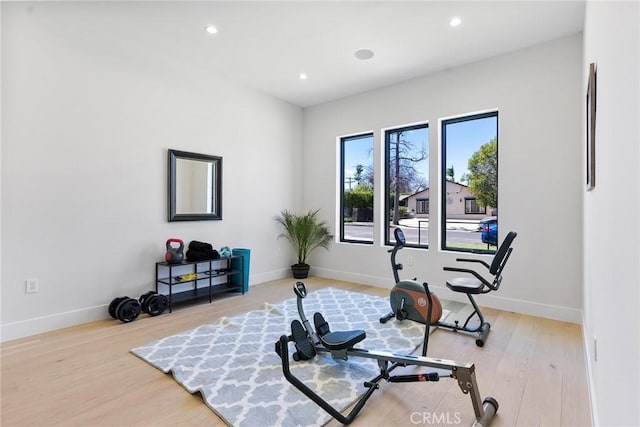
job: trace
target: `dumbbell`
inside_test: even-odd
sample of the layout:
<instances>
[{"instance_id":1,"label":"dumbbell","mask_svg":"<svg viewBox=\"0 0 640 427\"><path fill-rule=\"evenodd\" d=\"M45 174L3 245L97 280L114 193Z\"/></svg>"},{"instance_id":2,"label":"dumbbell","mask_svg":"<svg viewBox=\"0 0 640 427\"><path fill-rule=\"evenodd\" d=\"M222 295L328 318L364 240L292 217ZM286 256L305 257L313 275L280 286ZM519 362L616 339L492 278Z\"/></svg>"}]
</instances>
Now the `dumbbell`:
<instances>
[{"instance_id":1,"label":"dumbbell","mask_svg":"<svg viewBox=\"0 0 640 427\"><path fill-rule=\"evenodd\" d=\"M120 320L125 323L131 322L137 318L141 311L141 305L139 301L133 298L126 296L116 298L111 302L108 309L109 313L112 318Z\"/></svg>"},{"instance_id":2,"label":"dumbbell","mask_svg":"<svg viewBox=\"0 0 640 427\"><path fill-rule=\"evenodd\" d=\"M109 314L112 318L120 320L125 323L131 322L137 318L141 312L147 313L151 316L156 316L161 314L166 310L168 303L166 296L151 291L142 295L139 300L134 299L127 296L115 298L110 304L108 310Z\"/></svg>"},{"instance_id":3,"label":"dumbbell","mask_svg":"<svg viewBox=\"0 0 640 427\"><path fill-rule=\"evenodd\" d=\"M166 309L168 305L168 301L165 295L159 294L152 291L149 291L141 296L139 300L141 305L141 310L151 316L156 316L162 314Z\"/></svg>"}]
</instances>

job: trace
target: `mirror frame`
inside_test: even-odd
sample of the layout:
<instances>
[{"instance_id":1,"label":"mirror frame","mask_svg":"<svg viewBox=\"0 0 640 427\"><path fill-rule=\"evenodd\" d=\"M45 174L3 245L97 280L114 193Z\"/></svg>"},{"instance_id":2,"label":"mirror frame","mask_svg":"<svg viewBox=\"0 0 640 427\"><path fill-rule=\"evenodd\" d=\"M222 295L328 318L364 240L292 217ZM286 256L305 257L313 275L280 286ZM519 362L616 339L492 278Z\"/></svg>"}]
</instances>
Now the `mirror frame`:
<instances>
[{"instance_id":1,"label":"mirror frame","mask_svg":"<svg viewBox=\"0 0 640 427\"><path fill-rule=\"evenodd\" d=\"M201 154L169 149L168 152L168 218L169 222L180 221L217 220L222 220L222 157ZM182 159L212 162L216 164L215 173L215 184L213 191L215 198L214 213L195 213L181 214L176 211L176 197L177 193L176 184L176 163L177 159Z\"/></svg>"}]
</instances>

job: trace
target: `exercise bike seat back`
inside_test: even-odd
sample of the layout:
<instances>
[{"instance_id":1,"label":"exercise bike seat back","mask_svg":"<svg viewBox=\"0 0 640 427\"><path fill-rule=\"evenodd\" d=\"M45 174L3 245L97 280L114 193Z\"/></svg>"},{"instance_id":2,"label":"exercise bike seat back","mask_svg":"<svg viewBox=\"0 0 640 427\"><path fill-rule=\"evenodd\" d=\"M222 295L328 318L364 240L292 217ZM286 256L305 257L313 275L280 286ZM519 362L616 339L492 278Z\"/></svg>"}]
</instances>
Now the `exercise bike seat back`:
<instances>
[{"instance_id":1,"label":"exercise bike seat back","mask_svg":"<svg viewBox=\"0 0 640 427\"><path fill-rule=\"evenodd\" d=\"M445 271L461 272L470 274L474 277L459 277L451 279L446 282L446 286L453 291L468 294L482 294L498 290L502 280L502 272L513 249L511 245L518 233L510 231L499 248L490 266L483 260L459 258L455 260L459 262L469 262L481 264L487 268L493 277L491 282L486 279L474 270L464 268L450 267L444 267Z\"/></svg>"}]
</instances>

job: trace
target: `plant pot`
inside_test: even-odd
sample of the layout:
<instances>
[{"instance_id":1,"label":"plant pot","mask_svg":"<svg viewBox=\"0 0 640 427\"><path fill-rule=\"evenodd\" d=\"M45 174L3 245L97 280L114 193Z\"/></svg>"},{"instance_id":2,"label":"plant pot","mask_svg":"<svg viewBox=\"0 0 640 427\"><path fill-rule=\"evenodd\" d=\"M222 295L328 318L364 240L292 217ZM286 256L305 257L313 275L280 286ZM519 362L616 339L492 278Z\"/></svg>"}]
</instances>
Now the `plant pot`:
<instances>
[{"instance_id":1,"label":"plant pot","mask_svg":"<svg viewBox=\"0 0 640 427\"><path fill-rule=\"evenodd\" d=\"M310 269L310 265L306 264L293 264L295 265L291 265L291 267L292 273L294 278L299 279L303 279L308 277L309 269Z\"/></svg>"}]
</instances>

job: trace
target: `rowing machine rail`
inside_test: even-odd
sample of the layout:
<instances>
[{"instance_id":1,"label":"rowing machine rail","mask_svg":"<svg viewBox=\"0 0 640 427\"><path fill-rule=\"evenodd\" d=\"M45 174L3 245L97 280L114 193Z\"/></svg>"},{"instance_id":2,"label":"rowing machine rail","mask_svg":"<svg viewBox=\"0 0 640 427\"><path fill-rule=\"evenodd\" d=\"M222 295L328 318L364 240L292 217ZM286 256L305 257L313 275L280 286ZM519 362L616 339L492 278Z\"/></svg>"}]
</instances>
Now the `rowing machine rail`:
<instances>
[{"instance_id":1,"label":"rowing machine rail","mask_svg":"<svg viewBox=\"0 0 640 427\"><path fill-rule=\"evenodd\" d=\"M490 396L482 400L478 387L475 374L475 367L473 363L460 364L451 360L353 348L339 351L330 351L316 346L317 351L330 352L335 358L344 359L350 356L367 358L377 360L381 373L373 379L365 383L366 391L349 414L345 416L291 373L288 354L288 348L289 336L282 335L276 345L276 352L281 356L283 373L286 379L299 390L342 424L350 424L362 409L375 390L379 388L379 382L383 379L390 382L438 381L439 376L433 373L429 374L392 376L388 374L398 366L421 366L451 371L451 378L456 379L461 390L465 394L469 394L474 409L475 417L473 425L478 426L487 426L499 408L497 401Z\"/></svg>"}]
</instances>

